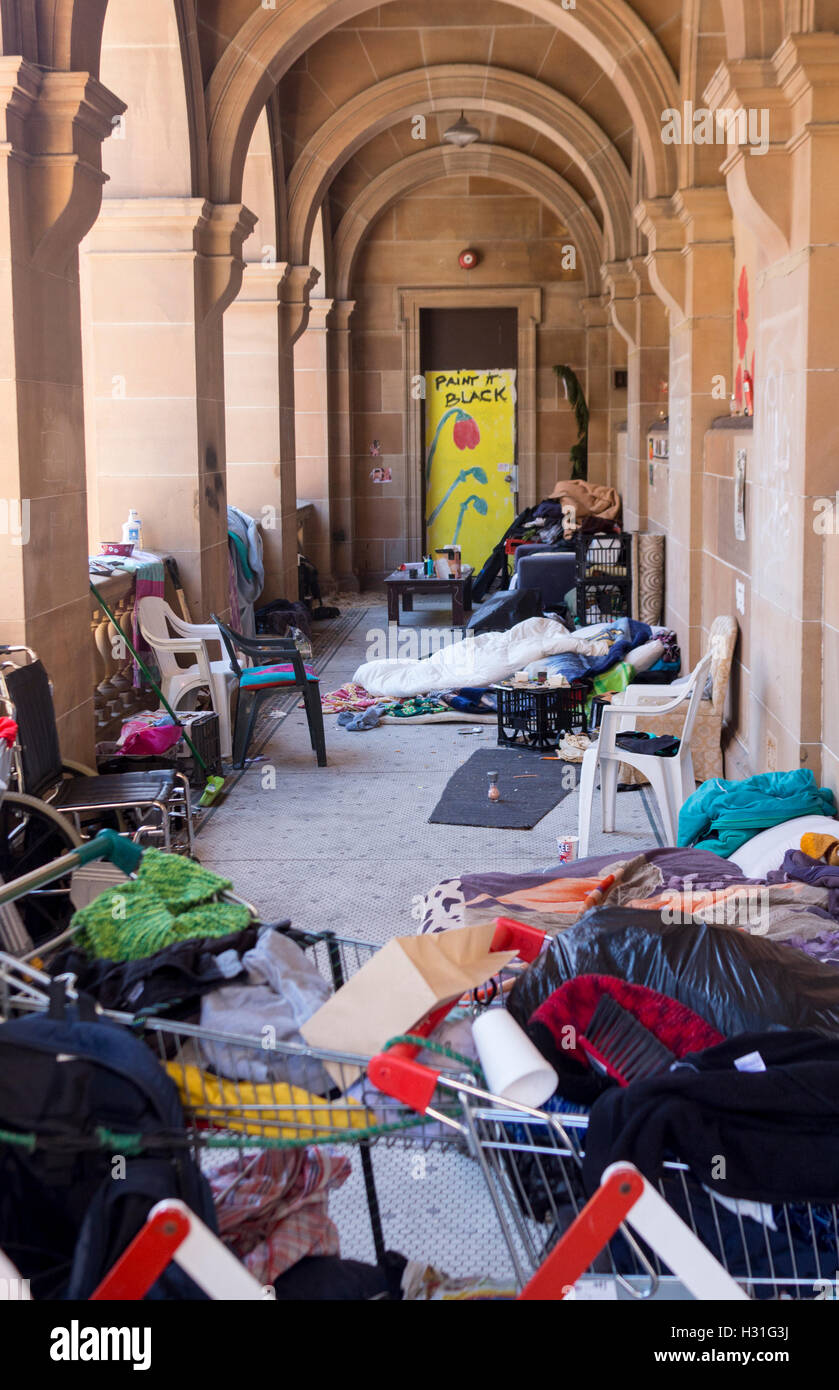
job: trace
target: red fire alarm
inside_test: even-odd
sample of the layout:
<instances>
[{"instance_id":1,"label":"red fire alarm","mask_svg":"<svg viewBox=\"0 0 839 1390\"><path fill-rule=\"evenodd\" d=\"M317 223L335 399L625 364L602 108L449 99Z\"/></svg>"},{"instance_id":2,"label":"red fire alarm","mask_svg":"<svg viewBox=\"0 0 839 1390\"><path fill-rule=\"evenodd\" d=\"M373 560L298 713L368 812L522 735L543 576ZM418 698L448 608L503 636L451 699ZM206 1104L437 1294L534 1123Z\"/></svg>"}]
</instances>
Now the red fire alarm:
<instances>
[{"instance_id":1,"label":"red fire alarm","mask_svg":"<svg viewBox=\"0 0 839 1390\"><path fill-rule=\"evenodd\" d=\"M473 269L477 266L479 259L478 252L470 248L462 251L459 256L459 264L462 269L467 270Z\"/></svg>"}]
</instances>

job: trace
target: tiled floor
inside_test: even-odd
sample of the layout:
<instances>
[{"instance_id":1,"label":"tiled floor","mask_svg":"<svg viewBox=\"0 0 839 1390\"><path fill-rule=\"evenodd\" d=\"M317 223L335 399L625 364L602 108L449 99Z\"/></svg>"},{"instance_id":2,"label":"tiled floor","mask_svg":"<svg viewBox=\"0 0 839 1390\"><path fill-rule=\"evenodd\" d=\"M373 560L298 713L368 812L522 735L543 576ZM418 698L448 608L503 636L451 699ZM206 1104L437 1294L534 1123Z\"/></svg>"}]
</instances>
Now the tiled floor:
<instances>
[{"instance_id":1,"label":"tiled floor","mask_svg":"<svg viewBox=\"0 0 839 1390\"><path fill-rule=\"evenodd\" d=\"M555 862L556 835L577 829L577 792L573 792L529 832L429 825L427 819L450 775L479 747L495 747L495 728L488 724L479 737L462 737L456 724L380 727L366 733L350 733L325 715L328 767L319 770L310 746L304 714L288 696L263 723L254 751L258 756L230 786L227 796L203 821L196 848L203 863L230 876L237 891L254 903L265 921L286 917L310 931L330 927L340 935L376 943L413 932L412 901L442 878L480 869L523 872ZM387 1244L414 1258L427 1258L456 1274L483 1272L505 1275L510 1268L485 1187L473 1160L447 1151L419 1155L410 1149L375 1147L374 1164ZM317 634L316 658L323 693L346 684L364 659L373 634L387 625L384 605L348 609ZM646 795L636 791L618 797L618 833L592 836L591 853L644 849L660 840ZM352 1180L332 1199L331 1212L338 1223L345 1256L372 1258L372 1246L357 1155Z\"/></svg>"}]
</instances>

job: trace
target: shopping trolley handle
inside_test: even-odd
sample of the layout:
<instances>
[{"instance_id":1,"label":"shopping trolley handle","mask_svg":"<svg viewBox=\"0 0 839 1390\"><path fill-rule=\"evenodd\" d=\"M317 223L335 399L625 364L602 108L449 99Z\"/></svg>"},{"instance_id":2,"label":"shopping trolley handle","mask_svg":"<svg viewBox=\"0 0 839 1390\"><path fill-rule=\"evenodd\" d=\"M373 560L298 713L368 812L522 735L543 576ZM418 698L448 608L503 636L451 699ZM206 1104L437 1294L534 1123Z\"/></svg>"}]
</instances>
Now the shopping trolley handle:
<instances>
[{"instance_id":1,"label":"shopping trolley handle","mask_svg":"<svg viewBox=\"0 0 839 1390\"><path fill-rule=\"evenodd\" d=\"M142 860L142 848L113 829L101 829L93 839L85 842L73 852L80 865L104 859L108 861L127 875L136 872Z\"/></svg>"},{"instance_id":2,"label":"shopping trolley handle","mask_svg":"<svg viewBox=\"0 0 839 1390\"><path fill-rule=\"evenodd\" d=\"M381 1052L372 1058L368 1066L368 1078L379 1090L421 1114L428 1110L440 1077L440 1071L429 1068L415 1060L412 1054L417 1050L406 1044L398 1044L385 1052Z\"/></svg>"},{"instance_id":3,"label":"shopping trolley handle","mask_svg":"<svg viewBox=\"0 0 839 1390\"><path fill-rule=\"evenodd\" d=\"M509 917L501 916L496 919L496 929L490 947L491 951L496 952L513 950L524 962L531 963L541 954L547 935L542 929Z\"/></svg>"}]
</instances>

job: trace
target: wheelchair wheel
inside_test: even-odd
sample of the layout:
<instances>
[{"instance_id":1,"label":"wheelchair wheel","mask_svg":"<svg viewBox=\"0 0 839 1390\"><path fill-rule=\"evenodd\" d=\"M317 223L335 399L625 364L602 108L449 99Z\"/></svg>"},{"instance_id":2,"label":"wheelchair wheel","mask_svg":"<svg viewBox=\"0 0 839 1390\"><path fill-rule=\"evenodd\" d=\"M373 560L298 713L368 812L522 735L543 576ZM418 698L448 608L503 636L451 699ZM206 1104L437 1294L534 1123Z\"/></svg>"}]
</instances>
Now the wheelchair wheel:
<instances>
[{"instance_id":1,"label":"wheelchair wheel","mask_svg":"<svg viewBox=\"0 0 839 1390\"><path fill-rule=\"evenodd\" d=\"M82 841L71 821L40 799L21 793L9 792L0 797L0 875L6 884L35 869L40 868L81 845ZM15 905L34 944L49 940L65 929L74 912L70 896L71 874L44 888L33 891L17 901Z\"/></svg>"}]
</instances>

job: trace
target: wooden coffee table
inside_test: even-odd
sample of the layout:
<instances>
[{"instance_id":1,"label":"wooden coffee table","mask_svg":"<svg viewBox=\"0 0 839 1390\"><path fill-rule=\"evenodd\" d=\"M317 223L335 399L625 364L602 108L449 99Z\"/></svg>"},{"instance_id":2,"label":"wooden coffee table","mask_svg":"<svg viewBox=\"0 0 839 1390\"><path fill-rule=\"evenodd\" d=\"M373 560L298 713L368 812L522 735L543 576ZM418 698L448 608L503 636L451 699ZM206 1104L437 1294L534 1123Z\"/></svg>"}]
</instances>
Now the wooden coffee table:
<instances>
[{"instance_id":1,"label":"wooden coffee table","mask_svg":"<svg viewBox=\"0 0 839 1390\"><path fill-rule=\"evenodd\" d=\"M388 610L388 622L399 624L401 599L403 612L413 612L413 594L438 593L451 594L452 626L465 626L466 614L472 611L472 568L464 565L460 577L443 579L436 577L410 578L406 571L394 571L385 580Z\"/></svg>"}]
</instances>

